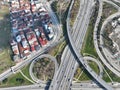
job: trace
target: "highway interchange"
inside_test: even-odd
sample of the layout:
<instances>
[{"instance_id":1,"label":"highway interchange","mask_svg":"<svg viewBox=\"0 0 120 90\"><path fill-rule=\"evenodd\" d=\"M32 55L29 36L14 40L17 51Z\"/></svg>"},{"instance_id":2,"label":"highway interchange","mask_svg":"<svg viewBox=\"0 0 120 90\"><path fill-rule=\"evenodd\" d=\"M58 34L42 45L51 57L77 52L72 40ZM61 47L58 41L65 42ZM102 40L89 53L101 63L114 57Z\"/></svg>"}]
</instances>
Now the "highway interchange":
<instances>
[{"instance_id":1,"label":"highway interchange","mask_svg":"<svg viewBox=\"0 0 120 90\"><path fill-rule=\"evenodd\" d=\"M57 77L58 79L53 79L53 81L51 81L55 83L52 83L51 85L53 84L54 85L51 89L51 90L55 90L58 89L59 86L59 90L67 90L67 88L69 89L73 77L75 72L78 65L76 59L77 58L71 55L72 54L73 54L71 50L70 49L69 50L70 46L68 46L64 49L68 48L68 52L67 50L64 51L67 51L66 54L63 54L61 62L63 64L60 64L59 70L60 70L58 74L60 75L55 74L59 77ZM94 4L92 2L94 1L90 0L90 2L89 2L86 0L81 0L80 6L81 6L77 18L80 18L75 22L76 23L74 28L73 26L73 35L71 35L74 40L77 40L75 42L79 49L82 47L81 41L82 42L83 42L85 34L85 33L87 30L87 26L89 22L90 14L91 14L90 9L91 11L92 5L90 4ZM67 58L63 58L63 56L65 57ZM58 84L56 85L55 86L54 84ZM86 15L84 14L87 13ZM88 21L86 21L87 19ZM57 82L59 83L56 83ZM55 82L54 81L55 80Z\"/></svg>"},{"instance_id":2,"label":"highway interchange","mask_svg":"<svg viewBox=\"0 0 120 90\"><path fill-rule=\"evenodd\" d=\"M79 65L80 62L84 67L95 80L103 87L108 90L118 90L120 89L119 87L120 87L119 85L116 85L114 89L112 87L112 85L108 84L103 80L102 81L101 75L97 75L90 67L86 61L80 53L80 51L82 48L82 47L87 30L90 20L90 18L94 9L95 1L97 0L81 0L80 3L79 11L77 15L76 19L72 28L71 28L69 24L70 22L70 14L74 1L75 0L72 0L69 10L67 20L66 19L67 27L67 33L69 41L69 45L65 46L67 47L65 48L61 58L61 63L58 69L56 68L54 76L52 81L49 87L49 90L81 90L87 90L91 88L91 90L103 90L95 84L91 83L81 83L75 84L77 83L72 83L73 78L77 68ZM41 57L42 57L42 54L47 51L52 47L56 46L57 45L64 40L62 39L58 41L58 40L60 36L56 39L54 44L50 43L52 44L46 48L44 48L40 51L32 56L31 56L30 60L25 60L27 61L22 62L8 70L2 74L0 76L0 81L1 81L14 73L32 61L36 60ZM98 54L101 57L100 51L98 47L97 38L97 28L102 14L103 2L102 0L98 0L99 2L99 9L97 18L94 30L94 35L93 33L94 39L94 44ZM44 89L46 85L45 84L39 85L41 84L35 84L35 85L19 87L7 88L5 89L1 88L0 90L29 90L44 90ZM56 33L59 35L58 33L61 33L61 27L59 25L55 15L51 9L49 3L47 3L43 2L43 3L48 11L49 11L51 18L52 16L52 21L54 21L54 25L55 23L60 31ZM108 68L113 71L116 75L120 76L119 72L116 71L112 66L108 65ZM120 10L119 7L114 4L115 3L109 2L114 6ZM105 60L101 58L102 59L105 65L109 64L105 62ZM120 13L116 13L115 15L120 15ZM86 57L89 59L92 57ZM116 0L114 0L118 2L120 1ZM48 57L52 57L50 56L48 55ZM108 2L110 1L105 1ZM58 67L57 65L56 67Z\"/></svg>"}]
</instances>

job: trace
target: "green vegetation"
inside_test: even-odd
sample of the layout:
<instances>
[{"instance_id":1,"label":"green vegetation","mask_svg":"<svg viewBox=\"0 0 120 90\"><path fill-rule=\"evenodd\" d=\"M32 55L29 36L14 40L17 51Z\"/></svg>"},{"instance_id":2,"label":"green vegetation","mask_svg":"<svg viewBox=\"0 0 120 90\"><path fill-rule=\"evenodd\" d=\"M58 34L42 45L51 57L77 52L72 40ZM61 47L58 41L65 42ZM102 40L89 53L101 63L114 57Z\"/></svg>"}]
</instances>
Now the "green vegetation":
<instances>
[{"instance_id":1,"label":"green vegetation","mask_svg":"<svg viewBox=\"0 0 120 90\"><path fill-rule=\"evenodd\" d=\"M0 83L0 87L6 87L15 86L28 85L33 84L27 80L22 76L20 72L19 72L17 73L13 75L12 75L4 80ZM32 80L29 74L29 66L30 65L26 66L22 69L22 71L26 76Z\"/></svg>"},{"instance_id":2,"label":"green vegetation","mask_svg":"<svg viewBox=\"0 0 120 90\"><path fill-rule=\"evenodd\" d=\"M88 63L91 68L92 68L98 75L100 71L98 66L95 62L91 61L88 62L90 63Z\"/></svg>"},{"instance_id":3,"label":"green vegetation","mask_svg":"<svg viewBox=\"0 0 120 90\"><path fill-rule=\"evenodd\" d=\"M83 46L81 52L83 55L91 55L97 58L98 58L98 56L96 50L94 46L93 35L94 27L96 20L98 11L98 7L97 6L99 5L96 5L95 10L93 13L94 13L90 19L90 21L87 32L86 31L85 41L84 39L85 43L84 41Z\"/></svg>"},{"instance_id":4,"label":"green vegetation","mask_svg":"<svg viewBox=\"0 0 120 90\"><path fill-rule=\"evenodd\" d=\"M96 58L98 58L98 56L95 49L93 39L93 32L96 19L98 10L97 4L95 10L93 13L94 13L90 20L90 21L87 32L86 31L85 41L84 39L85 43L84 41L81 52L84 56L88 55L87 56L89 55L92 56ZM76 80L78 78L79 81L82 81L91 80L92 78L88 72L83 69L83 71L82 75L80 76L79 76L82 70L82 69L79 69L83 67L81 67L79 68L78 69L76 74L75 75ZM90 62L89 64L92 69L95 70L96 73L100 72L99 71L98 67L94 62Z\"/></svg>"},{"instance_id":5,"label":"green vegetation","mask_svg":"<svg viewBox=\"0 0 120 90\"><path fill-rule=\"evenodd\" d=\"M95 49L93 39L93 32L96 19L97 18L93 18L97 16L97 12L96 12L98 8L97 6L95 12L95 13L91 19L90 23L89 24L87 33L84 41L86 42L83 44L83 48L81 52L82 52L83 56L84 55L88 54L96 57L97 59L98 57L98 56ZM101 28L103 22L107 17L116 12L117 12L117 9L110 4L106 3L104 3L103 8L103 12L101 20L98 28L98 32L97 32L99 36L99 32Z\"/></svg>"},{"instance_id":6,"label":"green vegetation","mask_svg":"<svg viewBox=\"0 0 120 90\"><path fill-rule=\"evenodd\" d=\"M67 44L66 45L66 41L65 41L61 43L55 56L56 56L58 62L60 65L60 58Z\"/></svg>"},{"instance_id":7,"label":"green vegetation","mask_svg":"<svg viewBox=\"0 0 120 90\"><path fill-rule=\"evenodd\" d=\"M62 25L63 33L63 35L66 37L67 37L66 34L67 34L67 30L66 21L69 9L70 5L67 7L67 9L64 14L62 19L62 23L63 27ZM66 42L68 42L68 38L65 38L66 40Z\"/></svg>"},{"instance_id":8,"label":"green vegetation","mask_svg":"<svg viewBox=\"0 0 120 90\"><path fill-rule=\"evenodd\" d=\"M55 47L51 48L48 53L52 55L52 56L56 56L61 53L64 49L66 45L66 42L65 41L59 44Z\"/></svg>"},{"instance_id":9,"label":"green vegetation","mask_svg":"<svg viewBox=\"0 0 120 90\"><path fill-rule=\"evenodd\" d=\"M63 42L59 44L55 47L51 48L48 53L49 54L56 57L59 64L60 64L61 58L60 58L62 54L62 52L63 52L66 45L67 45L66 41Z\"/></svg>"},{"instance_id":10,"label":"green vegetation","mask_svg":"<svg viewBox=\"0 0 120 90\"><path fill-rule=\"evenodd\" d=\"M113 81L114 82L120 82L120 77L116 76L113 72L106 67L105 68L105 69ZM111 81L105 72L103 74L103 79L107 82L111 82Z\"/></svg>"},{"instance_id":11,"label":"green vegetation","mask_svg":"<svg viewBox=\"0 0 120 90\"><path fill-rule=\"evenodd\" d=\"M11 31L10 33L11 30L9 18L9 15L8 8L5 6L1 8L0 13L0 48L7 48L9 46L8 42L10 38L10 35Z\"/></svg>"},{"instance_id":12,"label":"green vegetation","mask_svg":"<svg viewBox=\"0 0 120 90\"><path fill-rule=\"evenodd\" d=\"M12 66L14 65L14 63L11 59L10 56L9 49L4 49L0 54L0 67L1 65L0 69L0 73L4 72L6 70Z\"/></svg>"},{"instance_id":13,"label":"green vegetation","mask_svg":"<svg viewBox=\"0 0 120 90\"><path fill-rule=\"evenodd\" d=\"M73 5L73 6L70 17L71 19L70 18L70 23L71 27L72 27L77 16L77 14L79 10L80 4L80 0L75 0L74 4Z\"/></svg>"},{"instance_id":14,"label":"green vegetation","mask_svg":"<svg viewBox=\"0 0 120 90\"><path fill-rule=\"evenodd\" d=\"M103 33L102 37L103 35L104 47L105 47L109 49L110 51L111 52L113 53L111 54L115 54L117 50L117 49L113 47L113 41L109 38L109 34L113 32L114 28L112 26L110 21L105 28L103 32ZM116 35L116 37L117 37L117 36Z\"/></svg>"},{"instance_id":15,"label":"green vegetation","mask_svg":"<svg viewBox=\"0 0 120 90\"><path fill-rule=\"evenodd\" d=\"M60 22L60 19L58 15L58 6L57 8L58 1L54 1L51 5L51 7L55 14L59 22Z\"/></svg>"},{"instance_id":16,"label":"green vegetation","mask_svg":"<svg viewBox=\"0 0 120 90\"><path fill-rule=\"evenodd\" d=\"M88 72L82 67L79 67L76 71L75 76L74 74L75 79L78 79L78 81L82 81L91 80L92 78ZM89 65L98 75L100 71L99 72L99 67L98 66L95 62L89 61L88 62Z\"/></svg>"},{"instance_id":17,"label":"green vegetation","mask_svg":"<svg viewBox=\"0 0 120 90\"><path fill-rule=\"evenodd\" d=\"M98 36L99 35L102 24L107 17L117 12L117 9L110 4L106 3L104 3L103 8L103 12L101 20L99 24L98 30L97 34L98 32ZM106 46L108 46L109 49L112 49L113 54L114 52L116 51L111 48L112 44L111 40L109 39L108 35L111 31L112 28L108 22L108 26L107 26L105 31L104 32L104 36L103 34L104 38L104 42ZM120 78L113 74L108 68L104 66L106 71L107 71L110 76L111 77L113 81L118 82L120 82ZM103 79L107 82L111 82L111 81L105 72L103 74Z\"/></svg>"},{"instance_id":18,"label":"green vegetation","mask_svg":"<svg viewBox=\"0 0 120 90\"><path fill-rule=\"evenodd\" d=\"M99 36L100 32L100 31L102 24L106 18L113 14L117 12L118 10L110 4L106 3L103 3L103 11L100 22L98 28L98 32L97 33Z\"/></svg>"},{"instance_id":19,"label":"green vegetation","mask_svg":"<svg viewBox=\"0 0 120 90\"><path fill-rule=\"evenodd\" d=\"M64 15L67 15L65 14L68 7L69 7L69 3L65 3L64 1L54 1L51 5L52 10L53 10L57 17L60 23L61 20L62 22L66 20L64 20Z\"/></svg>"},{"instance_id":20,"label":"green vegetation","mask_svg":"<svg viewBox=\"0 0 120 90\"><path fill-rule=\"evenodd\" d=\"M54 1L51 5L53 11L56 12L57 12L57 5L58 1Z\"/></svg>"},{"instance_id":21,"label":"green vegetation","mask_svg":"<svg viewBox=\"0 0 120 90\"><path fill-rule=\"evenodd\" d=\"M0 20L4 19L4 18L9 12L9 10L7 6L1 6L0 9Z\"/></svg>"},{"instance_id":22,"label":"green vegetation","mask_svg":"<svg viewBox=\"0 0 120 90\"><path fill-rule=\"evenodd\" d=\"M117 2L113 0L111 0L111 1L120 7L120 3Z\"/></svg>"},{"instance_id":23,"label":"green vegetation","mask_svg":"<svg viewBox=\"0 0 120 90\"><path fill-rule=\"evenodd\" d=\"M23 74L28 77L28 78L32 80L32 79L29 73L29 66L31 65L29 65L25 66L22 70Z\"/></svg>"},{"instance_id":24,"label":"green vegetation","mask_svg":"<svg viewBox=\"0 0 120 90\"><path fill-rule=\"evenodd\" d=\"M113 43L111 39L110 40L109 35L112 31L114 29L111 25L111 23L108 23L107 26L106 25L104 32L103 30L103 34L102 37L103 35L104 46L108 48L112 53L115 53L116 51L115 47L114 49L113 47ZM98 28L98 35L99 35L102 24L105 19L109 16L117 12L117 9L110 4L104 3L103 8L103 12L102 16L99 27ZM107 12L107 13L106 14L106 12Z\"/></svg>"},{"instance_id":25,"label":"green vegetation","mask_svg":"<svg viewBox=\"0 0 120 90\"><path fill-rule=\"evenodd\" d=\"M86 74L84 70L80 78L77 79L80 81L87 81L92 79L92 77L88 76L89 74L88 73Z\"/></svg>"},{"instance_id":26,"label":"green vegetation","mask_svg":"<svg viewBox=\"0 0 120 90\"><path fill-rule=\"evenodd\" d=\"M95 13L91 19L90 23L89 24L87 33L84 41L85 41L83 45L83 47L81 53L84 55L90 55L94 57L99 58L96 52L93 41L93 32L96 19L95 17L97 16L97 13L96 11L99 11L97 10L98 6L95 11L96 13ZM99 32L101 28L103 22L107 17L116 12L117 12L117 9L115 8L110 4L104 3L103 10L103 12L101 20L98 28L98 32L97 32L99 36ZM99 73L98 68L95 64L91 63L90 65L93 70L98 73L98 71ZM109 78L105 73L104 71L103 78L104 80L108 82L111 80ZM114 79L115 81L115 76Z\"/></svg>"},{"instance_id":27,"label":"green vegetation","mask_svg":"<svg viewBox=\"0 0 120 90\"><path fill-rule=\"evenodd\" d=\"M45 81L52 80L55 70L55 66L54 62L47 58L41 58L41 59L35 62L33 69L34 76L35 76L39 79Z\"/></svg>"},{"instance_id":28,"label":"green vegetation","mask_svg":"<svg viewBox=\"0 0 120 90\"><path fill-rule=\"evenodd\" d=\"M105 19L111 15L117 12L118 10L112 5L107 3L103 3L103 9L102 18Z\"/></svg>"},{"instance_id":29,"label":"green vegetation","mask_svg":"<svg viewBox=\"0 0 120 90\"><path fill-rule=\"evenodd\" d=\"M67 2L67 3L63 0L64 1L60 0L58 1L54 1L51 5L52 9L56 15L58 19L58 21L62 24L63 36L67 35L66 34L66 30L67 32L66 27L66 20L69 8L70 4L70 2Z\"/></svg>"},{"instance_id":30,"label":"green vegetation","mask_svg":"<svg viewBox=\"0 0 120 90\"><path fill-rule=\"evenodd\" d=\"M101 78L107 82L111 82L111 81L107 74L104 72L103 74L103 78Z\"/></svg>"},{"instance_id":31,"label":"green vegetation","mask_svg":"<svg viewBox=\"0 0 120 90\"><path fill-rule=\"evenodd\" d=\"M10 56L12 52L11 51L9 43L9 41L11 33L10 30L11 32L11 28L9 18L9 10L7 6L1 6L0 11L0 65L2 65L0 68L0 73L4 72L4 71L15 64L11 59L11 56Z\"/></svg>"},{"instance_id":32,"label":"green vegetation","mask_svg":"<svg viewBox=\"0 0 120 90\"><path fill-rule=\"evenodd\" d=\"M76 71L75 75L74 76L76 80L77 78L78 82L81 81L85 81L93 79L92 78L86 70L81 67L79 67Z\"/></svg>"},{"instance_id":33,"label":"green vegetation","mask_svg":"<svg viewBox=\"0 0 120 90\"><path fill-rule=\"evenodd\" d=\"M94 46L93 35L94 26L91 21L88 27L87 34L86 32L85 40L83 41L85 41L82 48L81 53L84 55L88 54L96 57L97 59L98 56L96 52L96 50Z\"/></svg>"}]
</instances>

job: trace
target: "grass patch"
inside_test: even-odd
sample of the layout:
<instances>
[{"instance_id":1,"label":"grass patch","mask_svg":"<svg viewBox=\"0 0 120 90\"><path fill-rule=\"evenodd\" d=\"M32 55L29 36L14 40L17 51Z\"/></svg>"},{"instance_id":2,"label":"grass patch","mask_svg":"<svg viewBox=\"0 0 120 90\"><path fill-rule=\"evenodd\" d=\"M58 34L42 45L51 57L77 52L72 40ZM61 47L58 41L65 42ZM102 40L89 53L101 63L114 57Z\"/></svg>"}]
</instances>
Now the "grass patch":
<instances>
[{"instance_id":1,"label":"grass patch","mask_svg":"<svg viewBox=\"0 0 120 90\"><path fill-rule=\"evenodd\" d=\"M77 16L77 14L79 10L80 4L80 0L75 0L74 5L73 3L73 7L71 11L70 18L71 18L70 21L70 26L72 27Z\"/></svg>"},{"instance_id":2,"label":"grass patch","mask_svg":"<svg viewBox=\"0 0 120 90\"><path fill-rule=\"evenodd\" d=\"M81 81L87 81L92 79L92 78L89 73L85 70L83 70L83 72L81 76L78 80Z\"/></svg>"},{"instance_id":3,"label":"grass patch","mask_svg":"<svg viewBox=\"0 0 120 90\"><path fill-rule=\"evenodd\" d=\"M117 2L113 0L111 0L111 1L120 7L120 3Z\"/></svg>"},{"instance_id":4,"label":"grass patch","mask_svg":"<svg viewBox=\"0 0 120 90\"><path fill-rule=\"evenodd\" d=\"M5 17L7 13L8 15L9 10L7 6L1 6L0 11L0 20L4 19L4 15Z\"/></svg>"},{"instance_id":5,"label":"grass patch","mask_svg":"<svg viewBox=\"0 0 120 90\"><path fill-rule=\"evenodd\" d=\"M86 54L86 53L95 57L98 58L98 56L96 50L94 46L93 35L94 27L96 20L98 12L99 7L98 6L98 2L95 6L95 9L92 16L91 15L90 21L87 32L86 31L86 35L84 41L86 42L83 43L82 50L81 51L82 55Z\"/></svg>"},{"instance_id":6,"label":"grass patch","mask_svg":"<svg viewBox=\"0 0 120 90\"><path fill-rule=\"evenodd\" d=\"M51 7L54 12L55 13L58 20L61 25L62 23L63 36L65 36L67 32L65 31L67 31L66 28L66 20L69 8L70 4L70 0L69 2L63 1L54 1L51 5Z\"/></svg>"},{"instance_id":7,"label":"grass patch","mask_svg":"<svg viewBox=\"0 0 120 90\"><path fill-rule=\"evenodd\" d=\"M0 18L3 18L1 19L0 20L0 48L5 48L9 46L9 42L8 44L10 38L11 32L11 27L9 18L9 14L8 7L7 6L3 6L0 10Z\"/></svg>"},{"instance_id":8,"label":"grass patch","mask_svg":"<svg viewBox=\"0 0 120 90\"><path fill-rule=\"evenodd\" d=\"M80 81L87 81L93 79L93 78L83 67L79 67L76 71L76 74L75 72L74 78L78 79L78 83ZM95 62L89 61L88 63L93 70L98 74L99 74L99 70L98 66ZM80 76L80 74L81 74L81 75Z\"/></svg>"},{"instance_id":9,"label":"grass patch","mask_svg":"<svg viewBox=\"0 0 120 90\"><path fill-rule=\"evenodd\" d=\"M65 41L56 46L50 49L48 53L52 55L52 56L56 56L61 53L64 49L66 45L66 42Z\"/></svg>"},{"instance_id":10,"label":"grass patch","mask_svg":"<svg viewBox=\"0 0 120 90\"><path fill-rule=\"evenodd\" d=\"M81 52L84 56L84 53L87 53L96 57L98 57L96 50L94 46L93 35L94 26L93 25L91 21L88 27L88 28L85 39L84 41L85 41L82 48Z\"/></svg>"},{"instance_id":11,"label":"grass patch","mask_svg":"<svg viewBox=\"0 0 120 90\"><path fill-rule=\"evenodd\" d=\"M98 28L97 34L99 35L100 33L101 28L102 24L106 18L115 13L118 11L114 6L113 8L113 5L107 3L103 3L103 11L100 22Z\"/></svg>"},{"instance_id":12,"label":"grass patch","mask_svg":"<svg viewBox=\"0 0 120 90\"><path fill-rule=\"evenodd\" d=\"M93 36L94 26L96 19L96 18L92 18L95 16L96 17L97 15L97 11L93 16L91 19L90 24L89 24L85 39L84 41L86 42L83 44L83 48L82 48L81 52L84 56L84 53L87 53L96 57L97 59L98 57L96 50L94 46ZM103 8L103 12L101 20L98 28L99 30L98 29L98 34L99 36L99 32L101 28L103 21L110 15L118 11L117 10L117 9L110 4L106 3L104 3Z\"/></svg>"},{"instance_id":13,"label":"grass patch","mask_svg":"<svg viewBox=\"0 0 120 90\"><path fill-rule=\"evenodd\" d=\"M53 10L57 17L59 22L62 21L62 20L64 17L66 11L69 6L69 3L65 3L63 0L63 2L59 1L54 1L51 5L52 10Z\"/></svg>"},{"instance_id":14,"label":"grass patch","mask_svg":"<svg viewBox=\"0 0 120 90\"><path fill-rule=\"evenodd\" d=\"M51 5L52 10L55 12L57 12L57 5L58 1L54 1Z\"/></svg>"},{"instance_id":15,"label":"grass patch","mask_svg":"<svg viewBox=\"0 0 120 90\"><path fill-rule=\"evenodd\" d=\"M120 77L117 76L110 70L105 66L104 67L105 69L113 81L114 82L120 82ZM103 80L105 80L107 82L111 82L111 81L105 72L103 74Z\"/></svg>"},{"instance_id":16,"label":"grass patch","mask_svg":"<svg viewBox=\"0 0 120 90\"><path fill-rule=\"evenodd\" d=\"M9 41L11 33L11 28L9 18L9 11L8 6L1 6L0 13L0 50L1 48L0 55L0 65L1 65L0 69L0 73L1 73L6 70L10 67L14 65L15 63L11 60L11 56L10 56L12 52L11 51L9 43Z\"/></svg>"},{"instance_id":17,"label":"grass patch","mask_svg":"<svg viewBox=\"0 0 120 90\"><path fill-rule=\"evenodd\" d=\"M94 27L97 15L98 11L98 7L97 6L99 5L96 5L95 9L91 18L90 17L90 21L87 32L86 33L85 39L83 44L82 49L81 51L82 55L87 55L85 54L90 55L91 55L95 57L99 57L98 56L95 49L93 39L93 35ZM78 68L80 69L76 77L76 75L75 74L75 79L77 77L80 82L81 81L85 81L93 79L92 77L86 70L82 69L82 67ZM94 71L95 70L97 72L99 72L98 68L97 70L97 65L94 65L94 61L93 63L89 63L91 67L91 69L92 67ZM80 77L78 76L81 72L83 70L83 72L81 76Z\"/></svg>"},{"instance_id":18,"label":"grass patch","mask_svg":"<svg viewBox=\"0 0 120 90\"><path fill-rule=\"evenodd\" d=\"M75 75L74 73L74 78L78 79L78 83L80 81L87 81L92 79L92 78L88 72L84 69L81 67L79 67L76 71ZM80 76L80 74L81 74L81 75Z\"/></svg>"},{"instance_id":19,"label":"grass patch","mask_svg":"<svg viewBox=\"0 0 120 90\"><path fill-rule=\"evenodd\" d=\"M30 64L26 66L22 69L23 74L27 76L28 78L32 80L31 75L30 77L29 70Z\"/></svg>"},{"instance_id":20,"label":"grass patch","mask_svg":"<svg viewBox=\"0 0 120 90\"><path fill-rule=\"evenodd\" d=\"M24 78L21 74L21 73L18 72L18 73L12 75L4 80L0 83L0 87L8 87L15 86L28 85L33 84L31 82ZM29 65L25 66L22 70L22 71L26 76L32 80L29 74Z\"/></svg>"},{"instance_id":21,"label":"grass patch","mask_svg":"<svg viewBox=\"0 0 120 90\"><path fill-rule=\"evenodd\" d=\"M58 64L60 65L61 60L61 56L63 52L65 47L66 47L67 44L65 40L64 42L61 43L55 47L51 48L48 53L49 54L56 57Z\"/></svg>"},{"instance_id":22,"label":"grass patch","mask_svg":"<svg viewBox=\"0 0 120 90\"><path fill-rule=\"evenodd\" d=\"M93 56L97 58L99 58L97 54L96 50L94 46L93 35L94 27L96 19L95 17L97 16L97 12L96 12L91 19L90 24L89 22L88 30L86 34L85 41L84 39L85 43L84 42L83 47L81 51L81 52L84 56L84 53L86 53ZM103 12L102 16L98 29L98 34L99 36L99 32L101 28L103 22L107 17L116 12L117 12L117 9L110 4L106 3L104 3L103 8ZM97 73L99 72L98 69L98 68L94 63L90 63L91 68ZM104 71L103 78L104 80L108 82L110 82L110 79L109 78L105 73ZM115 81L115 76L114 79ZM98 11L97 9L96 11Z\"/></svg>"},{"instance_id":23,"label":"grass patch","mask_svg":"<svg viewBox=\"0 0 120 90\"><path fill-rule=\"evenodd\" d=\"M5 49L1 52L0 57L0 67L1 65L0 69L0 73L1 73L8 69L9 68L14 65L14 63L11 59L10 57L10 53L9 49Z\"/></svg>"},{"instance_id":24,"label":"grass patch","mask_svg":"<svg viewBox=\"0 0 120 90\"><path fill-rule=\"evenodd\" d=\"M118 10L112 5L108 3L104 2L103 5L103 11L102 15L103 19L105 19L111 15L117 12Z\"/></svg>"},{"instance_id":25,"label":"grass patch","mask_svg":"<svg viewBox=\"0 0 120 90\"><path fill-rule=\"evenodd\" d=\"M98 66L95 62L91 61L89 61L88 65L89 63L89 66L93 69L91 70L95 71L98 75L100 71Z\"/></svg>"},{"instance_id":26,"label":"grass patch","mask_svg":"<svg viewBox=\"0 0 120 90\"><path fill-rule=\"evenodd\" d=\"M57 18L60 23L59 15L58 17L57 11L57 7L58 1L53 1L55 2L51 3L51 7Z\"/></svg>"}]
</instances>

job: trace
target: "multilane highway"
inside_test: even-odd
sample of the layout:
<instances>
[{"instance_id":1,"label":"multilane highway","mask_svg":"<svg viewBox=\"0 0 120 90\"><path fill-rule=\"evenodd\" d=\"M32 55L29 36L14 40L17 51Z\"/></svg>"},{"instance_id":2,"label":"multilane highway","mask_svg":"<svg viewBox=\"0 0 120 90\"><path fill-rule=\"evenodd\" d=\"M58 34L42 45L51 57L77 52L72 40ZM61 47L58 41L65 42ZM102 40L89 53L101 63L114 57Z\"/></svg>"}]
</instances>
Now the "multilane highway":
<instances>
[{"instance_id":1,"label":"multilane highway","mask_svg":"<svg viewBox=\"0 0 120 90\"><path fill-rule=\"evenodd\" d=\"M106 88L106 89L111 90L113 89L103 81L102 81L100 77L98 77L86 63L83 59L78 50L80 50L83 43L84 38L85 34L86 33L90 18L91 14L93 9L92 9L94 4L94 0L81 0L80 4L80 8L78 13L77 18L74 25L74 26L72 30L69 26L69 18L70 12L69 12L67 21L67 25L68 35L70 42L71 46L67 46L64 51L61 60L62 58L61 62L60 67L57 73L56 74L55 78L54 78L50 87L51 90L68 90L70 89L70 85L72 81L74 74L77 68L78 64L76 60L77 60L83 64L83 65L94 78L102 85ZM44 90L43 88L46 86L40 87L38 86L40 85L33 85L34 89L32 89L32 86L28 86L27 89L22 89L24 90L28 90L29 87L29 90L38 90L39 87L39 90ZM9 70L4 73L5 74L0 75L0 80L2 80L4 79L13 73L10 69ZM15 71L15 72L28 63L28 61L25 61L25 63L22 63L17 66L13 67L12 70ZM99 23L99 21L101 13L101 0L99 0L100 2L99 12L98 15L96 23L96 30L97 28L97 23ZM51 46L46 49L42 51L45 52L47 49L48 51L50 47L53 47ZM71 89L78 90L80 89L75 87ZM72 1L71 7L69 11L71 11L72 6L73 2ZM39 56L43 53L41 52L40 51ZM87 90L91 88L89 88L85 89L84 87L84 90ZM36 57L37 58L35 54L35 58L34 56L33 61ZM90 89L92 90L95 88L93 87ZM99 88L96 88L96 90L98 89L99 90ZM31 61L33 60L29 60L29 62ZM14 90L16 89L12 89L10 90ZM56 43L57 44L52 44L54 45L58 44ZM50 14L53 15L53 13ZM49 7L48 10L49 12ZM23 87L25 88L24 85ZM82 86L81 88L83 89ZM117 89L119 90L119 88ZM3 88L2 90L4 90ZM6 90L8 90L7 88ZM19 88L18 90L20 90ZM116 88L115 90L117 90ZM71 33L72 32L74 33ZM73 56L74 55L76 56ZM101 84L102 83L104 84ZM17 90L17 87L16 88Z\"/></svg>"},{"instance_id":2,"label":"multilane highway","mask_svg":"<svg viewBox=\"0 0 120 90\"><path fill-rule=\"evenodd\" d=\"M85 32L86 33L90 18L92 13L94 2L91 0L90 1L86 0L87 1L83 0L85 1L85 4L82 5L86 6L82 8L85 9L83 11L85 12L82 12L82 9L81 12L78 13L81 13L81 16L78 17L78 21L76 25L76 27L74 27L74 29L70 32L74 32L71 34L71 37L75 40L75 44L76 44L78 49L80 50L82 46L81 42L83 42L85 36ZM69 62L74 60L75 64L71 62L71 66L70 64L68 64L69 66L66 71L65 73L66 77L62 80L61 85L62 86L64 87L60 87L60 90L63 89L64 90L68 90L71 82L72 82L72 81L74 74L75 73L71 72L73 67L75 67L73 66L77 63L76 60L76 56L75 59L72 60L71 56L69 59ZM76 72L76 67L75 70ZM69 69L70 67L71 69Z\"/></svg>"},{"instance_id":3,"label":"multilane highway","mask_svg":"<svg viewBox=\"0 0 120 90\"><path fill-rule=\"evenodd\" d=\"M70 14L71 8L69 10L67 21L67 32L70 43L71 46L78 60L90 74L95 80L105 88L108 90L112 90L114 89L110 86L96 74L89 66L83 59L83 58L80 54L77 47L76 47L75 43L74 38L71 37L71 33L70 30L71 30L69 22L70 18Z\"/></svg>"},{"instance_id":4,"label":"multilane highway","mask_svg":"<svg viewBox=\"0 0 120 90\"><path fill-rule=\"evenodd\" d=\"M55 90L59 88L59 90L68 90L72 81L73 77L78 65L76 59L76 57L74 57L72 51L71 51L69 46L68 46L64 49L66 50L62 53L64 53L61 59L61 62L58 73L56 75L56 79L53 79L50 89L53 90ZM72 37L76 40L75 42L79 49L81 49L82 45L81 42L83 42L86 30L87 30L87 25L88 27L90 17L92 13L91 11L93 7L94 3L93 0L81 0L80 5L81 6L79 12L75 23L77 23L74 26L74 30L70 32L73 32ZM73 0L72 4L75 1ZM81 37L81 41L80 39Z\"/></svg>"},{"instance_id":5,"label":"multilane highway","mask_svg":"<svg viewBox=\"0 0 120 90\"><path fill-rule=\"evenodd\" d=\"M104 89L98 86L98 85L93 82L81 82L79 83L73 83L71 87L71 90L102 90ZM47 86L46 85L42 85L42 86L38 84L33 84L35 85L20 86L12 87L4 88L0 88L0 90L48 90L44 88ZM120 90L120 83L113 83L115 84L107 83L110 85L115 89L113 90Z\"/></svg>"}]
</instances>

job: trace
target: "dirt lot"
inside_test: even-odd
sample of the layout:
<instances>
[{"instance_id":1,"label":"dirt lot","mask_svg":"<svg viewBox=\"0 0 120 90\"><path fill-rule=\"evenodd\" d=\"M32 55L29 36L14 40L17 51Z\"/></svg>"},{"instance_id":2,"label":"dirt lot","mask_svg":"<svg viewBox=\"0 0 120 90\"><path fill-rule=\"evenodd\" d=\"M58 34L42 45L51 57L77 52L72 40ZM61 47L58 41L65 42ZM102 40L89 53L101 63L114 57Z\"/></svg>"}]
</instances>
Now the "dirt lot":
<instances>
[{"instance_id":1,"label":"dirt lot","mask_svg":"<svg viewBox=\"0 0 120 90\"><path fill-rule=\"evenodd\" d=\"M53 78L55 67L54 62L53 62L47 58L43 58L45 59L41 59L35 63L33 70L35 76L39 79L44 81L51 80Z\"/></svg>"}]
</instances>

